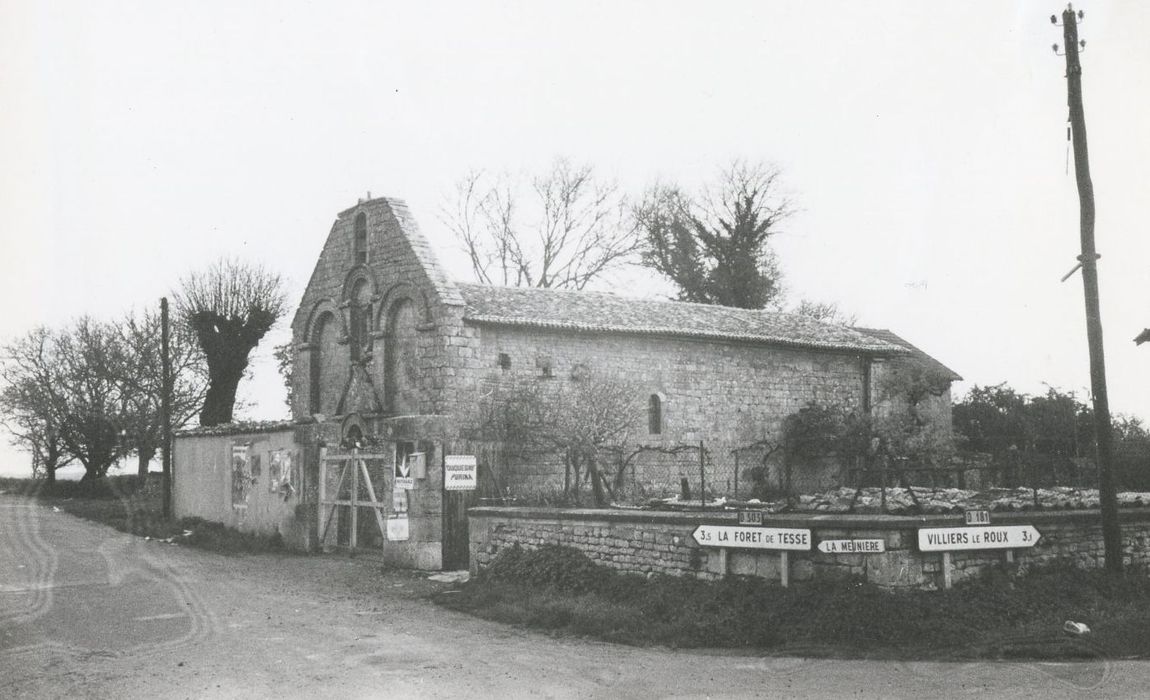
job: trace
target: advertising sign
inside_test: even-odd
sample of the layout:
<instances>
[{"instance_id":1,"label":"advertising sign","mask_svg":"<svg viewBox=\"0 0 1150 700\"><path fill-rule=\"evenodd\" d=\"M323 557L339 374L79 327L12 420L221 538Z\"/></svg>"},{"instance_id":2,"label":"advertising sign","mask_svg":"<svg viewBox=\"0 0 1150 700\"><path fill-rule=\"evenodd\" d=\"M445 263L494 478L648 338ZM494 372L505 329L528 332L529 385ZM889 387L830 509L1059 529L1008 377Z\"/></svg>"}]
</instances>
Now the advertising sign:
<instances>
[{"instance_id":1,"label":"advertising sign","mask_svg":"<svg viewBox=\"0 0 1150 700\"><path fill-rule=\"evenodd\" d=\"M469 455L446 455L444 466L444 489L449 490L475 490L477 486L477 460L475 456Z\"/></svg>"}]
</instances>

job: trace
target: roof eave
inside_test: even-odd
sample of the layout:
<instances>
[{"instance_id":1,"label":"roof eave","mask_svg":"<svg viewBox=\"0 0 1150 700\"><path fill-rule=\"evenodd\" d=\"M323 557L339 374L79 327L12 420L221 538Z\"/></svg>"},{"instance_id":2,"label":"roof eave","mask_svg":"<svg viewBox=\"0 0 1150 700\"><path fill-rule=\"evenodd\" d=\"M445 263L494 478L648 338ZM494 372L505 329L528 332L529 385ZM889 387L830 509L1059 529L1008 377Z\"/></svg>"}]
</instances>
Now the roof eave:
<instances>
[{"instance_id":1,"label":"roof eave","mask_svg":"<svg viewBox=\"0 0 1150 700\"><path fill-rule=\"evenodd\" d=\"M480 315L466 315L463 321L478 325L499 326L582 332L590 333L682 338L697 340L730 341L808 349L865 354L876 356L907 356L911 352L900 346L884 343L887 347L801 340L771 336L700 331L685 331L681 329L652 327L641 328L605 325L601 326L529 319L518 319Z\"/></svg>"}]
</instances>

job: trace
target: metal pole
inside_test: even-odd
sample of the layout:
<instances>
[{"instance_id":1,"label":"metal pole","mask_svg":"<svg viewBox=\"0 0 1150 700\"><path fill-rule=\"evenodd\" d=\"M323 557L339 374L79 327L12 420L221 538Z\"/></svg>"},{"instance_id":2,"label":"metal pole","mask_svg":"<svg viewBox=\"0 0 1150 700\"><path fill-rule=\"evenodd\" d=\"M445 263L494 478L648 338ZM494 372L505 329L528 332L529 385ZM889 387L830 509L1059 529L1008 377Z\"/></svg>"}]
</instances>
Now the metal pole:
<instances>
[{"instance_id":1,"label":"metal pole","mask_svg":"<svg viewBox=\"0 0 1150 700\"><path fill-rule=\"evenodd\" d=\"M165 296L161 301L161 349L162 361L161 416L163 452L162 473L163 500L162 515L166 519L171 517L172 484L172 436L171 413L172 373L170 353L169 302Z\"/></svg>"},{"instance_id":2,"label":"metal pole","mask_svg":"<svg viewBox=\"0 0 1150 700\"><path fill-rule=\"evenodd\" d=\"M705 453L704 442L700 439L699 446L700 487L700 496L701 508L705 506L706 499L705 490L705 485L706 481L705 476Z\"/></svg>"},{"instance_id":3,"label":"metal pole","mask_svg":"<svg viewBox=\"0 0 1150 700\"><path fill-rule=\"evenodd\" d=\"M1094 236L1095 208L1092 182L1089 169L1087 141L1082 95L1081 66L1079 59L1079 42L1074 9L1069 6L1062 13L1064 36L1069 108L1077 186L1080 203L1080 228L1081 254L1078 258L1082 265L1095 427L1103 537L1106 569L1120 573L1123 569L1120 526L1118 520L1116 489L1112 469L1112 430L1108 400L1101 319L1100 315L1096 249Z\"/></svg>"}]
</instances>

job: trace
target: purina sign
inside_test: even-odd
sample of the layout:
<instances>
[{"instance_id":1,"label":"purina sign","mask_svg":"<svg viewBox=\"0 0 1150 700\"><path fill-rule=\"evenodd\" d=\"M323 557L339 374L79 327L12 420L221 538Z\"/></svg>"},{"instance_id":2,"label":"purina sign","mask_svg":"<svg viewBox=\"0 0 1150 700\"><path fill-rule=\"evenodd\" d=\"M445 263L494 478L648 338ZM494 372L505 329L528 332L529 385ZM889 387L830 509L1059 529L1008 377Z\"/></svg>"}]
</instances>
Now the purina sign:
<instances>
[{"instance_id":1,"label":"purina sign","mask_svg":"<svg viewBox=\"0 0 1150 700\"><path fill-rule=\"evenodd\" d=\"M475 490L477 486L477 460L475 456L469 455L446 455L444 465L444 488L449 491L464 490Z\"/></svg>"}]
</instances>

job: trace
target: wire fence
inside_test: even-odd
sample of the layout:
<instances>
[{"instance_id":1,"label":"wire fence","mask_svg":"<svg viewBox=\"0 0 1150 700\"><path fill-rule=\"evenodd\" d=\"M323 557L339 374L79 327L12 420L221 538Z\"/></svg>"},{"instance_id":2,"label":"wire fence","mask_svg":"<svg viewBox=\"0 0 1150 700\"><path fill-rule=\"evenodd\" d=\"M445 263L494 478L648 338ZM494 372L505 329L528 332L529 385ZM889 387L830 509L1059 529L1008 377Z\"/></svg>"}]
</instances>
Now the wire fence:
<instances>
[{"instance_id":1,"label":"wire fence","mask_svg":"<svg viewBox=\"0 0 1150 700\"><path fill-rule=\"evenodd\" d=\"M1063 487L1088 490L1098 488L1098 471L1093 459L1025 450L1007 450L996 455L958 452L920 461L881 454L850 455L814 454L773 441L761 441L737 446L699 442L636 447L606 451L598 459L602 505L698 508L757 501L796 504L809 502L809 496L853 490L856 498L865 490L878 489L879 501L885 510L887 490L902 489L902 498L948 490L979 491L1002 489L1031 492L1037 506L1040 491ZM517 479L509 474L503 479L510 488L503 489L515 502L540 502L549 505L590 505L596 501L591 477L574 480L556 463L550 471L558 469L559 481L542 499L515 489ZM1144 469L1119 471L1118 490L1136 491L1150 479L1150 454Z\"/></svg>"}]
</instances>

